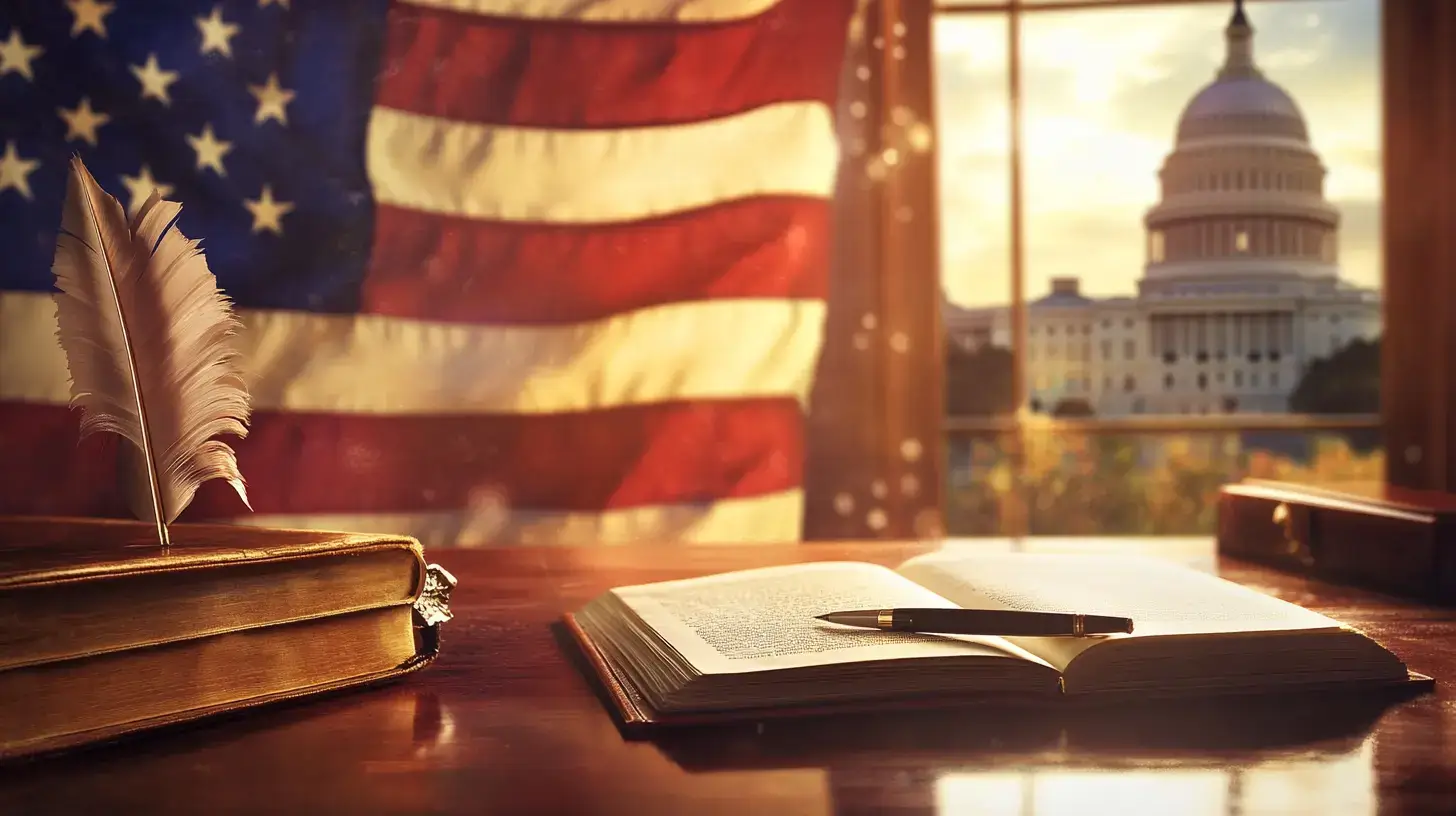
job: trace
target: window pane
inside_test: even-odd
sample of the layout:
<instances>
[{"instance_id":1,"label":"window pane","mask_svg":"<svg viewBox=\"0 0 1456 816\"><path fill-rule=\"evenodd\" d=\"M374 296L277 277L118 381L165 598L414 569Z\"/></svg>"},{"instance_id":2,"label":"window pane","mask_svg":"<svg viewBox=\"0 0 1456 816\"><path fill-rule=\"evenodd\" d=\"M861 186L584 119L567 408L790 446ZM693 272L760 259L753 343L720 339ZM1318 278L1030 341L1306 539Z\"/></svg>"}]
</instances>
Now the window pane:
<instances>
[{"instance_id":1,"label":"window pane","mask_svg":"<svg viewBox=\"0 0 1456 816\"><path fill-rule=\"evenodd\" d=\"M1106 416L1141 414L1372 413L1378 410L1380 142L1377 0L1323 0L1251 6L1243 19L1232 18L1232 3L1115 8L1031 14L1022 19L1026 281L1032 339L1027 356L1030 407L1040 412ZM940 77L941 146L952 155L985 124L991 110L971 96L972 81L951 69ZM948 240L974 222L968 214L1006 205L1001 189L967 184L947 168L943 180L942 230ZM943 268L950 299L966 295L967 258L947 251ZM951 44L941 43L939 63L965 58ZM1034 338L1054 335L1063 339L1043 351Z\"/></svg>"},{"instance_id":2,"label":"window pane","mask_svg":"<svg viewBox=\"0 0 1456 816\"><path fill-rule=\"evenodd\" d=\"M974 416L1009 413L1013 406L1010 319L1004 305L1011 300L1009 184L1007 53L1007 22L1003 15L939 17L935 23L937 115L941 131L954 136L940 146L941 265L946 299L943 312L947 333L947 410L951 415Z\"/></svg>"},{"instance_id":3,"label":"window pane","mask_svg":"<svg viewBox=\"0 0 1456 816\"><path fill-rule=\"evenodd\" d=\"M1016 532L1010 522L1020 502L1027 514L1029 532L1034 535L1124 534L1213 534L1218 487L1245 477L1275 479L1333 488L1382 480L1384 456L1375 429L1344 431L1260 431L1172 434L1117 434L1031 433L1026 438L1025 473L1018 496L1012 456L1016 437L1008 435L953 436L947 440L949 483L946 520L949 535L996 535Z\"/></svg>"}]
</instances>

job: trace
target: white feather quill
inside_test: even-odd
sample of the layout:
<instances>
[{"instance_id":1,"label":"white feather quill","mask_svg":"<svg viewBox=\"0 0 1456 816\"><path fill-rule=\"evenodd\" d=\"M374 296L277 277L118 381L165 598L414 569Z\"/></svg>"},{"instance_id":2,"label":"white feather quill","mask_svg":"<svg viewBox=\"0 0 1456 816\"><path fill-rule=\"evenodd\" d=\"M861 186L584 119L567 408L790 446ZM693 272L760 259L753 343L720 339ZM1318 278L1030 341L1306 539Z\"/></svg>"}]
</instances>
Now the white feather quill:
<instances>
[{"instance_id":1,"label":"white feather quill","mask_svg":"<svg viewBox=\"0 0 1456 816\"><path fill-rule=\"evenodd\" d=\"M181 207L153 193L129 221L120 203L101 188L79 159L73 157L53 268L59 290L56 294L58 336L71 372L71 405L82 409L81 436L103 431L122 435L120 480L130 508L142 521L155 521L162 546L169 545L167 527L191 501L201 483L214 478L225 478L247 505L246 488L231 447L212 438L222 433L245 437L250 404L232 342L240 325L195 241L187 239L175 226Z\"/></svg>"}]
</instances>

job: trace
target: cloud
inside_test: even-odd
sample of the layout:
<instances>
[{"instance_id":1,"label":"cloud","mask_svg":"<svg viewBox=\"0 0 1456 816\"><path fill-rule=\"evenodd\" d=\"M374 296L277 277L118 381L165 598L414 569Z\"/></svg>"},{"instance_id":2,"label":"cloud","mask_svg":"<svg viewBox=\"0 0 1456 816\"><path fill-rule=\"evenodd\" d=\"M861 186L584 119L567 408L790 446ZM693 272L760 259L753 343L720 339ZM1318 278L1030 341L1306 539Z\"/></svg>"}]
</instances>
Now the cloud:
<instances>
[{"instance_id":1,"label":"cloud","mask_svg":"<svg viewBox=\"0 0 1456 816\"><path fill-rule=\"evenodd\" d=\"M1340 210L1341 218L1339 248L1341 273L1342 277L1358 285L1376 287L1380 286L1383 263L1382 245L1381 204L1377 199L1337 200L1331 202Z\"/></svg>"},{"instance_id":2,"label":"cloud","mask_svg":"<svg viewBox=\"0 0 1456 816\"><path fill-rule=\"evenodd\" d=\"M1144 232L1139 222L1129 223L1122 213L1091 210L1054 214L1029 220L1027 234L1028 295L1032 297L1047 293L1051 277L1079 277L1085 293L1105 296L1134 294L1135 280L1141 276L1144 260Z\"/></svg>"}]
</instances>

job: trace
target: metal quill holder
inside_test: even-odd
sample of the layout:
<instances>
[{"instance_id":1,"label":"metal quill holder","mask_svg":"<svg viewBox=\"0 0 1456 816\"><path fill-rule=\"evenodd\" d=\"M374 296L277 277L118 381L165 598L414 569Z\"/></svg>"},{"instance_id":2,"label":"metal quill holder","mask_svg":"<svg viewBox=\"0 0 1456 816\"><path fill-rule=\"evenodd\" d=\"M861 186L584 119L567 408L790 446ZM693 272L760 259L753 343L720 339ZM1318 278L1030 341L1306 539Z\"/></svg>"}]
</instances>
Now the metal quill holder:
<instances>
[{"instance_id":1,"label":"metal quill holder","mask_svg":"<svg viewBox=\"0 0 1456 816\"><path fill-rule=\"evenodd\" d=\"M422 628L424 640L424 651L431 657L438 653L440 643L439 626L455 617L449 607L450 597L458 582L450 572L438 564L430 564L426 570L424 587L419 598L412 604L416 625Z\"/></svg>"}]
</instances>

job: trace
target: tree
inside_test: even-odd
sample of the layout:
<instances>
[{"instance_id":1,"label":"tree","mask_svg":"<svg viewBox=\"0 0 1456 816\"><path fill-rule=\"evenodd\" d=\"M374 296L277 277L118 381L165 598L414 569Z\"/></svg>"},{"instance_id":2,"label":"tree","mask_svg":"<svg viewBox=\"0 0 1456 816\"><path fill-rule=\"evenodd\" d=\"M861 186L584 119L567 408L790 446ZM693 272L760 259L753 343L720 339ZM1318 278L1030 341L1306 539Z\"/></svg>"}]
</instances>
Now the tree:
<instances>
[{"instance_id":1,"label":"tree","mask_svg":"<svg viewBox=\"0 0 1456 816\"><path fill-rule=\"evenodd\" d=\"M1014 408L1014 398L1012 384L1013 360L1009 350L993 346L983 346L968 352L953 342L947 342L945 359L946 411L949 416L987 416L1010 414Z\"/></svg>"},{"instance_id":2,"label":"tree","mask_svg":"<svg viewBox=\"0 0 1456 816\"><path fill-rule=\"evenodd\" d=\"M1372 414L1380 412L1380 342L1378 338L1372 341L1356 339L1329 357L1316 359L1307 367L1289 401L1290 410L1299 413L1326 414ZM1355 452L1366 453L1379 445L1379 435L1373 428L1341 432Z\"/></svg>"}]
</instances>

